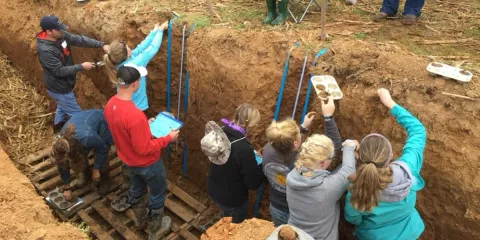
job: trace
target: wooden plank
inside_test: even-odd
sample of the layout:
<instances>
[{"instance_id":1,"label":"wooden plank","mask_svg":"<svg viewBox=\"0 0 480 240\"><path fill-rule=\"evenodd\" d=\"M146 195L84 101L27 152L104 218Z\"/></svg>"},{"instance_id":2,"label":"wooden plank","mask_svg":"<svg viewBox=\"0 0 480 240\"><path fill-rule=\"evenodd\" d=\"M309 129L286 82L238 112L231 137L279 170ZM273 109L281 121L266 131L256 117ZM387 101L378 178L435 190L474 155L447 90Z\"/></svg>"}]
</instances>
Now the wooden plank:
<instances>
[{"instance_id":1,"label":"wooden plank","mask_svg":"<svg viewBox=\"0 0 480 240\"><path fill-rule=\"evenodd\" d=\"M113 240L113 238L100 227L88 214L88 213L83 210L79 210L78 214L83 221L88 225L90 229L96 237L100 240Z\"/></svg>"},{"instance_id":2,"label":"wooden plank","mask_svg":"<svg viewBox=\"0 0 480 240\"><path fill-rule=\"evenodd\" d=\"M195 218L195 215L189 212L186 208L181 205L174 202L168 198L166 198L165 201L165 207L166 207L171 211L181 218L183 220L186 222L189 222Z\"/></svg>"},{"instance_id":3,"label":"wooden plank","mask_svg":"<svg viewBox=\"0 0 480 240\"><path fill-rule=\"evenodd\" d=\"M169 191L193 208L198 212L200 212L200 213L206 210L208 208L202 204L194 198L184 191L174 184L169 181L167 181L167 186Z\"/></svg>"},{"instance_id":4,"label":"wooden plank","mask_svg":"<svg viewBox=\"0 0 480 240\"><path fill-rule=\"evenodd\" d=\"M103 201L97 201L92 204L93 208L113 227L125 238L130 240L131 239L141 239L137 235L126 226L121 223L115 216L111 210L107 209L107 207L103 205Z\"/></svg>"},{"instance_id":5,"label":"wooden plank","mask_svg":"<svg viewBox=\"0 0 480 240\"><path fill-rule=\"evenodd\" d=\"M41 162L38 164L29 169L29 172L37 172L44 168L54 165L54 163L49 159L44 160L46 161Z\"/></svg>"},{"instance_id":6,"label":"wooden plank","mask_svg":"<svg viewBox=\"0 0 480 240\"><path fill-rule=\"evenodd\" d=\"M40 190L52 189L53 188L61 183L61 179L59 175L56 176L46 181L41 184L36 183L37 188ZM120 162L117 158L117 161L112 162L113 165L109 166L112 168L113 167L117 167L114 165L120 165ZM114 175L114 172L119 171L121 172L121 168L122 167L114 169L111 173L111 175ZM70 170L70 173L73 174L73 170Z\"/></svg>"},{"instance_id":7,"label":"wooden plank","mask_svg":"<svg viewBox=\"0 0 480 240\"><path fill-rule=\"evenodd\" d=\"M29 155L20 161L22 163L27 164L31 164L42 159L43 158L47 157L51 151L51 147L48 147L42 150L38 151L35 153Z\"/></svg>"},{"instance_id":8,"label":"wooden plank","mask_svg":"<svg viewBox=\"0 0 480 240\"><path fill-rule=\"evenodd\" d=\"M59 174L55 165L47 170L40 173L32 177L31 179L33 182L37 182L44 179L51 177L57 174Z\"/></svg>"},{"instance_id":9,"label":"wooden plank","mask_svg":"<svg viewBox=\"0 0 480 240\"><path fill-rule=\"evenodd\" d=\"M198 240L199 238L197 237L187 229L184 229L179 232L179 235L186 240Z\"/></svg>"}]
</instances>

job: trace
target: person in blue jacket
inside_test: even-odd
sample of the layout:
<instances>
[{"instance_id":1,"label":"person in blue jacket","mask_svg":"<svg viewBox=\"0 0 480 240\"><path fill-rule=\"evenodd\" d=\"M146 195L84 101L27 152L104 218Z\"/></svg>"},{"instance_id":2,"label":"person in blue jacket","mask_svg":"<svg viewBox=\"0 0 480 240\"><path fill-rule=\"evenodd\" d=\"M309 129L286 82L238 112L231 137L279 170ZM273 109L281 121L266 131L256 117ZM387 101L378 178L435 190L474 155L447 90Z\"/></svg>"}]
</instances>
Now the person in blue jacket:
<instances>
[{"instance_id":1,"label":"person in blue jacket","mask_svg":"<svg viewBox=\"0 0 480 240\"><path fill-rule=\"evenodd\" d=\"M148 35L135 49L131 50L124 41L113 41L110 45L108 53L104 55L104 60L106 68L106 72L110 80L115 87L118 84L116 74L118 69L126 64L131 64L140 67L146 67L149 62L156 54L159 50L162 42L163 32L168 26L168 21L161 24L163 25L156 24L153 30ZM147 110L149 106L146 91L146 77L141 77L138 90L132 95L132 100L137 108L143 111Z\"/></svg>"},{"instance_id":2,"label":"person in blue jacket","mask_svg":"<svg viewBox=\"0 0 480 240\"><path fill-rule=\"evenodd\" d=\"M387 138L379 134L370 134L360 142L358 167L355 174L350 177L351 183L346 199L345 208L345 219L356 226L355 234L358 239L366 239L370 240L383 239L411 240L419 238L424 230L424 224L420 215L415 208L416 195L424 186L424 181L420 175L423 158L423 152L426 142L426 132L422 123L405 109L393 101L388 90L379 88L378 94L382 103L390 109L390 113L407 132L407 141L403 148L402 155L396 160L391 162L393 154L391 145Z\"/></svg>"},{"instance_id":3,"label":"person in blue jacket","mask_svg":"<svg viewBox=\"0 0 480 240\"><path fill-rule=\"evenodd\" d=\"M78 175L75 187L79 188L84 186L88 181L89 175L91 174L92 179L100 194L104 195L108 193L110 189L110 178L108 160L108 156L110 148L113 142L112 136L109 130L102 110L92 109L79 112L73 115L66 123L52 145L51 155L56 165L63 183L63 193L66 200L72 199L72 190L70 168ZM87 156L90 150L94 150L94 162L92 172L89 168Z\"/></svg>"}]
</instances>

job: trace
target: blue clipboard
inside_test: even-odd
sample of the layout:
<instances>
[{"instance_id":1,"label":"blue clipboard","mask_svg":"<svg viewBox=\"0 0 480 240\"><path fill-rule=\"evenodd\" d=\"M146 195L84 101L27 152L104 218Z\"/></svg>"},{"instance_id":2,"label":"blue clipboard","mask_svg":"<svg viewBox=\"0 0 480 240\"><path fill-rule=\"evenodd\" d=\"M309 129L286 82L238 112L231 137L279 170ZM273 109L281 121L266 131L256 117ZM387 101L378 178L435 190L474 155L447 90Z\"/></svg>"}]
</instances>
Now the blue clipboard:
<instances>
[{"instance_id":1,"label":"blue clipboard","mask_svg":"<svg viewBox=\"0 0 480 240\"><path fill-rule=\"evenodd\" d=\"M167 136L170 131L174 130L178 130L183 126L183 122L180 121L174 118L167 113L161 112L155 117L154 121L149 124L150 126L151 134L156 138Z\"/></svg>"}]
</instances>

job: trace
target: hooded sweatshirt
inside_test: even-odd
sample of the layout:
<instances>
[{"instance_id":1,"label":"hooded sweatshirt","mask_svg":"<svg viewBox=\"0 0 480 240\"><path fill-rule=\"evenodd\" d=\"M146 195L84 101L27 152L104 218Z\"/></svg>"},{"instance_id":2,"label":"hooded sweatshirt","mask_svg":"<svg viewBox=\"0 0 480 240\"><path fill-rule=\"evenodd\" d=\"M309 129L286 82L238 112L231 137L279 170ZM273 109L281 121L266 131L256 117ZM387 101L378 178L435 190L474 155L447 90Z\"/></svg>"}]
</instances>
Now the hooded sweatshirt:
<instances>
[{"instance_id":1,"label":"hooded sweatshirt","mask_svg":"<svg viewBox=\"0 0 480 240\"><path fill-rule=\"evenodd\" d=\"M82 70L82 64L74 64L70 50L70 45L79 47L98 48L103 47L104 43L87 37L86 36L76 35L63 30L63 38L56 41L51 41L47 39L46 33L43 31L37 34L36 38L37 52L40 63L43 69L43 79L46 89L51 92L59 94L67 94L73 91L76 80L76 73Z\"/></svg>"},{"instance_id":2,"label":"hooded sweatshirt","mask_svg":"<svg viewBox=\"0 0 480 240\"><path fill-rule=\"evenodd\" d=\"M407 140L403 148L402 155L395 161L391 163L390 167L392 171L392 181L380 194L380 198L377 206L370 212L360 212L354 209L350 203L351 193L347 194L345 206L345 219L356 226L355 233L358 239L379 240L410 240L419 238L424 229L424 224L418 212L415 208L416 198L416 193L424 188L424 181L420 175L420 172L423 160L423 152L426 142L426 132L421 122L399 105L395 105L390 111L391 115L395 117L397 121L407 132Z\"/></svg>"},{"instance_id":3,"label":"hooded sweatshirt","mask_svg":"<svg viewBox=\"0 0 480 240\"><path fill-rule=\"evenodd\" d=\"M222 128L231 143L236 140L240 140L231 145L231 152L226 163L222 165L211 163L208 173L207 192L213 201L225 207L233 208L242 206L248 199L248 190L255 190L261 185L264 179L261 166L256 162L254 150L245 137L244 133L237 130L233 127L227 125Z\"/></svg>"},{"instance_id":4,"label":"hooded sweatshirt","mask_svg":"<svg viewBox=\"0 0 480 240\"><path fill-rule=\"evenodd\" d=\"M146 67L149 62L156 54L159 50L162 42L163 36L163 30L152 30L149 34L131 53L130 57L126 60L116 66L117 71L121 67L126 64L133 64L140 67ZM139 88L134 92L132 96L132 100L137 108L143 111L149 108L148 101L146 91L146 76L140 77Z\"/></svg>"},{"instance_id":5,"label":"hooded sweatshirt","mask_svg":"<svg viewBox=\"0 0 480 240\"><path fill-rule=\"evenodd\" d=\"M342 148L343 154L343 161L341 166L333 172L325 170L318 170L314 171L312 177L303 176L297 169L293 169L287 176L287 199L290 212L289 224L297 227L303 230L315 239L338 240L338 226L340 214L340 207L339 200L347 189L349 181L348 177L355 172L355 160L354 151L355 147L351 146L346 146Z\"/></svg>"},{"instance_id":6,"label":"hooded sweatshirt","mask_svg":"<svg viewBox=\"0 0 480 240\"><path fill-rule=\"evenodd\" d=\"M263 171L269 182L270 200L270 204L277 209L285 213L289 212L286 194L286 178L288 174L293 168L293 164L298 156L298 152L294 151L287 154L283 154L279 152L268 142L264 147L262 156L263 158ZM341 138L334 119L331 118L324 121L324 131L326 136L333 140L336 149L341 147ZM308 131L300 126L300 131L302 135Z\"/></svg>"}]
</instances>

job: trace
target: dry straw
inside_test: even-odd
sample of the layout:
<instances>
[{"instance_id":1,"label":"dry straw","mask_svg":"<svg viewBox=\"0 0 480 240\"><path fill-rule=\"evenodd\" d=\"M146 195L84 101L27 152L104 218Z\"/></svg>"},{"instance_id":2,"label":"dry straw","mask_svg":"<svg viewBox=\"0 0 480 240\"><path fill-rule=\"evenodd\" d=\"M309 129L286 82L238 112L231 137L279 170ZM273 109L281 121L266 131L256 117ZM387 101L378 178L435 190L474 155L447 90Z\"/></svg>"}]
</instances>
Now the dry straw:
<instances>
[{"instance_id":1,"label":"dry straw","mask_svg":"<svg viewBox=\"0 0 480 240\"><path fill-rule=\"evenodd\" d=\"M45 97L37 93L35 89L25 83L23 79L12 66L9 60L0 51L0 76L2 84L0 88L0 143L13 160L18 163L20 159L32 153L44 148L51 143L51 137L52 131L49 126L54 113L48 112L49 103Z\"/></svg>"}]
</instances>

